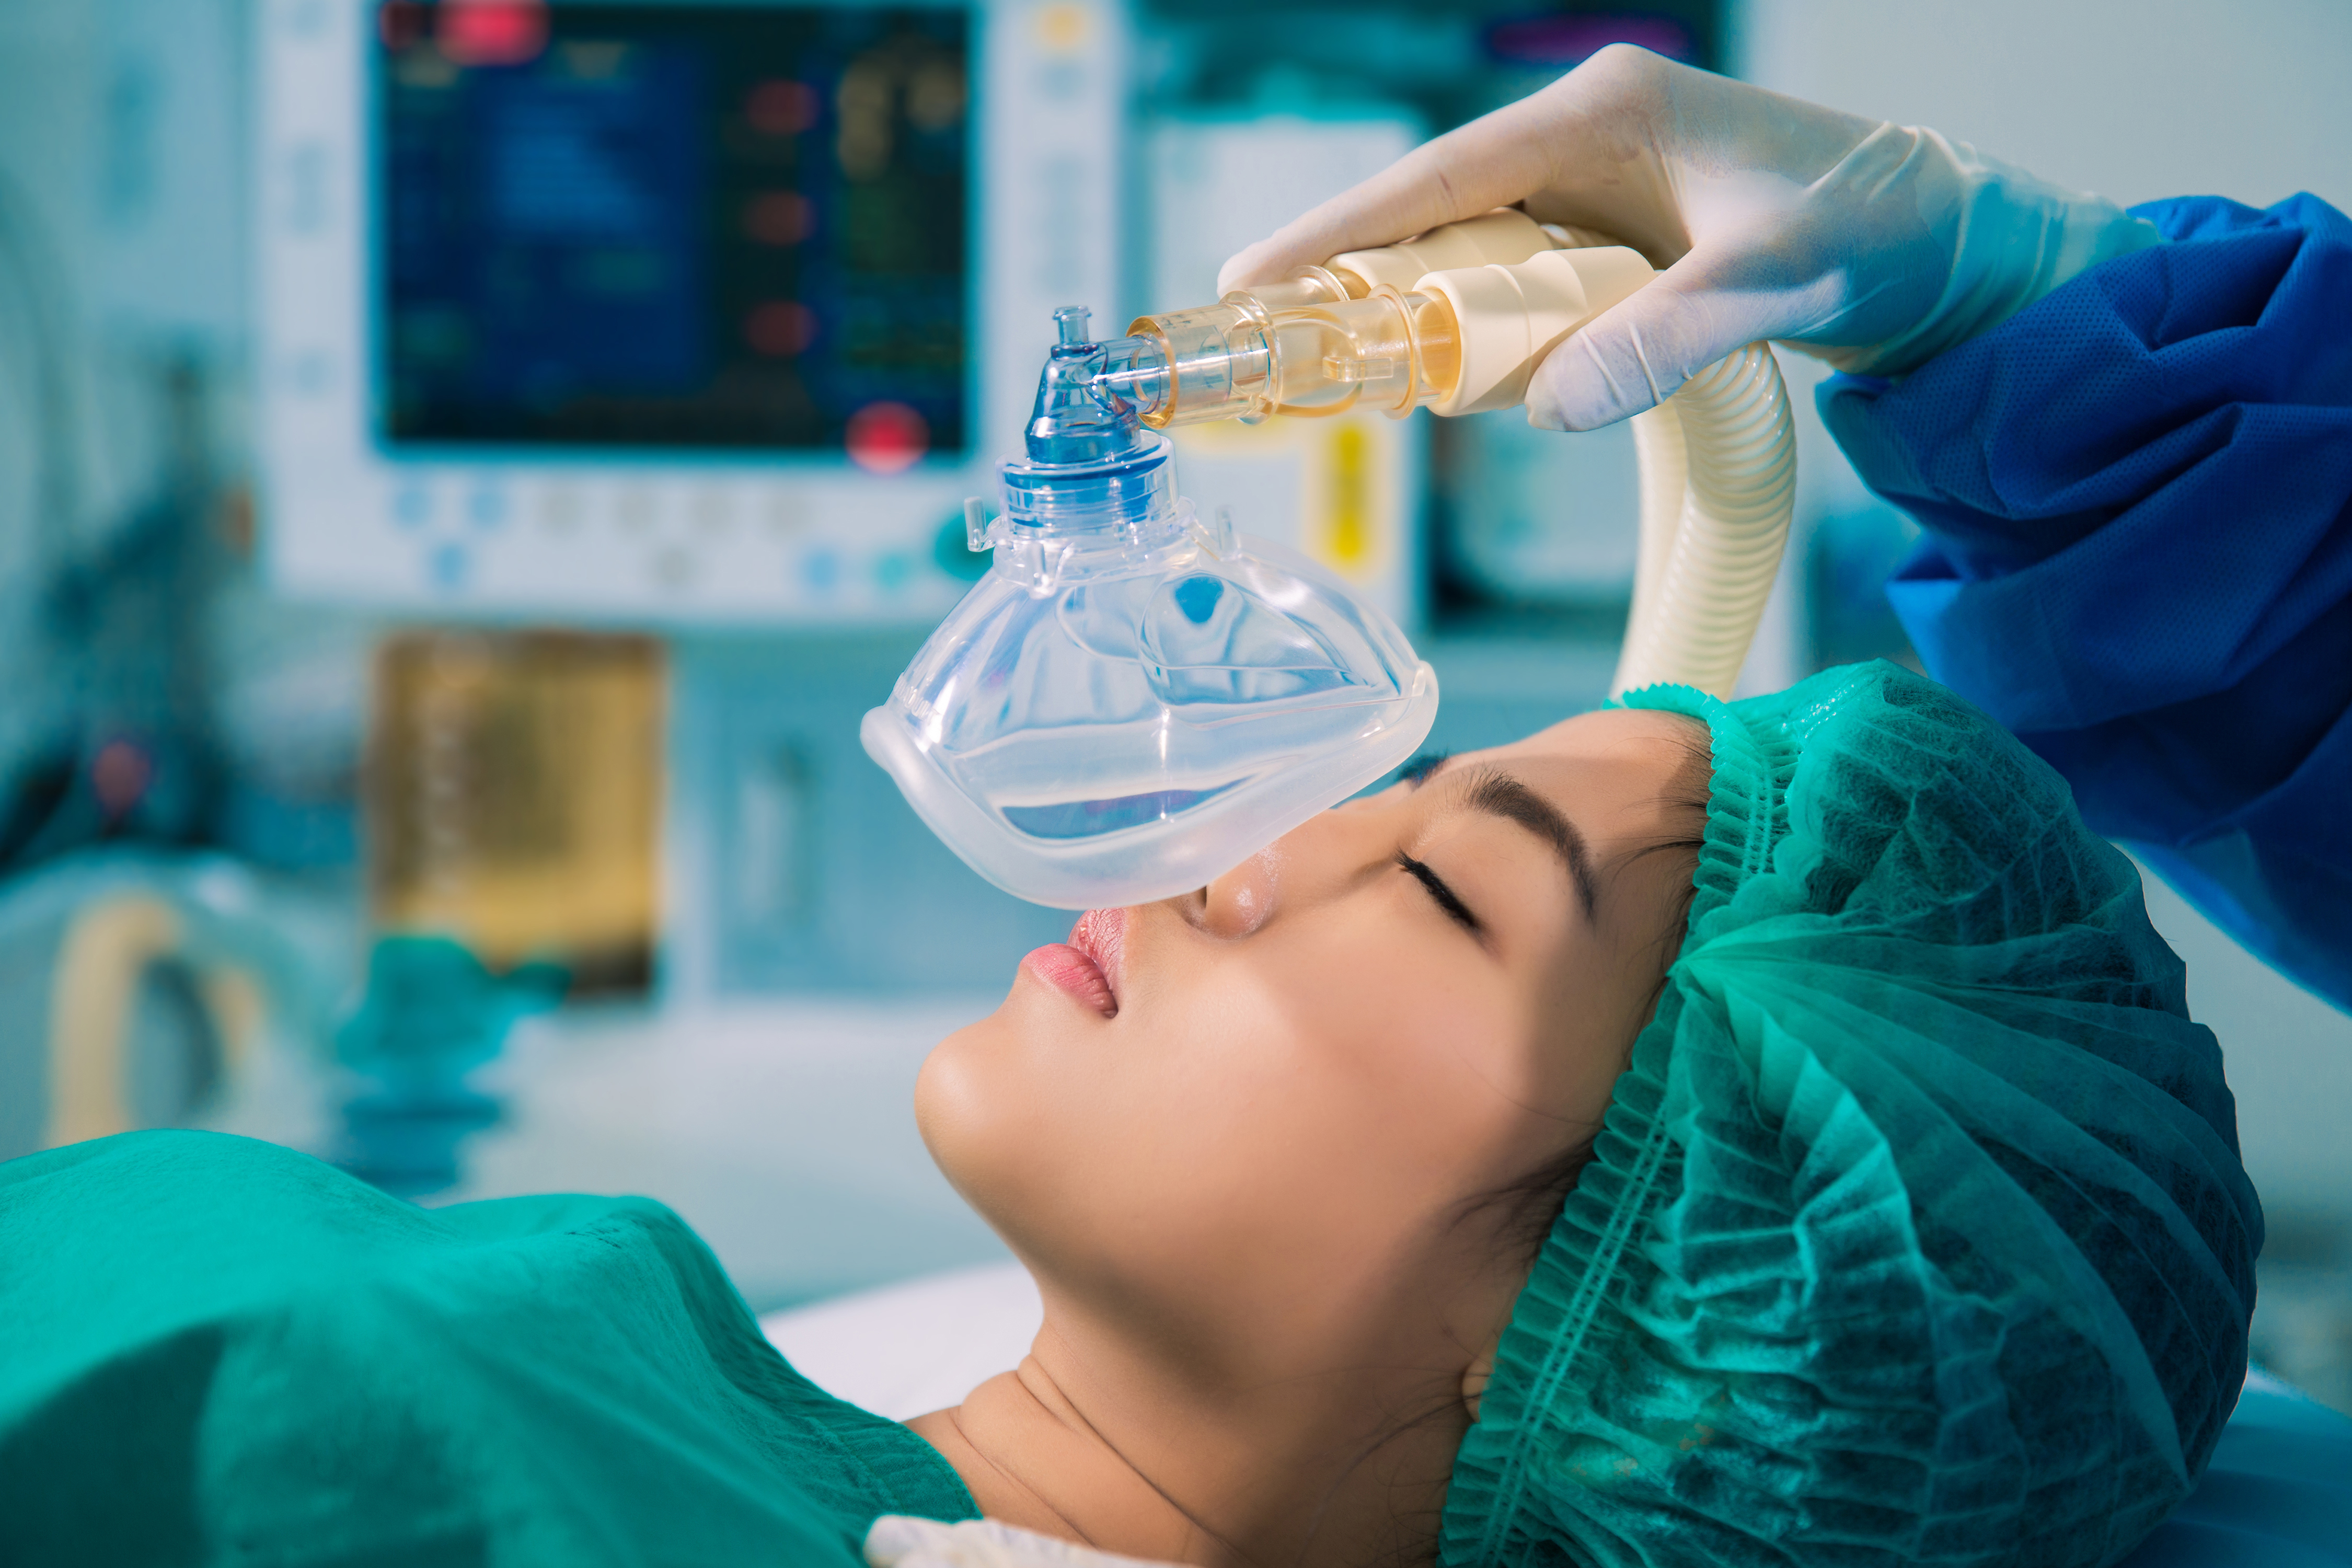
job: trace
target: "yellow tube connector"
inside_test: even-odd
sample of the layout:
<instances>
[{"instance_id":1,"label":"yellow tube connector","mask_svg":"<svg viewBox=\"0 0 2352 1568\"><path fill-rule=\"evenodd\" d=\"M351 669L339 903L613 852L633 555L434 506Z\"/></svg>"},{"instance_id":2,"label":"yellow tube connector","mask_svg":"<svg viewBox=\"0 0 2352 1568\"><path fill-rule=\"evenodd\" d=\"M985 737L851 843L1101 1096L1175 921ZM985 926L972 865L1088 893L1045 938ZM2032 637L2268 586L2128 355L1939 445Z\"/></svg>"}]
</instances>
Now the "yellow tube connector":
<instances>
[{"instance_id":1,"label":"yellow tube connector","mask_svg":"<svg viewBox=\"0 0 2352 1568\"><path fill-rule=\"evenodd\" d=\"M1136 401L1145 422L1156 427L1228 418L1256 421L1276 414L1320 417L1363 407L1400 417L1424 405L1445 416L1512 405L1522 400L1533 366L1564 337L1648 281L1654 272L1639 254L1621 247L1556 249L1571 237L1507 208L1381 249L1344 253L1281 282L1230 293L1214 305L1138 318L1106 378Z\"/></svg>"},{"instance_id":2,"label":"yellow tube connector","mask_svg":"<svg viewBox=\"0 0 2352 1568\"><path fill-rule=\"evenodd\" d=\"M1650 281L1654 271L1637 251L1620 247L1544 251L1517 264L1495 264L1436 272L1421 279L1418 289L1443 300L1452 322L1456 362L1449 388L1428 402L1437 414L1454 416L1514 406L1523 402L1535 366L1571 333Z\"/></svg>"}]
</instances>

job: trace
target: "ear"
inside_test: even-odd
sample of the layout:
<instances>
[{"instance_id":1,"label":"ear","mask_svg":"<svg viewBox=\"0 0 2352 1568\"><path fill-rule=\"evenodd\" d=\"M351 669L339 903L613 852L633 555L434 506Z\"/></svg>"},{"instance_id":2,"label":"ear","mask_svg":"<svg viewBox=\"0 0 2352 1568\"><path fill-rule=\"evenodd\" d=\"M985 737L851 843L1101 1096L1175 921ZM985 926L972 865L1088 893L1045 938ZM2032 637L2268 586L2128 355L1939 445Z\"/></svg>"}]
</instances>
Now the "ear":
<instances>
[{"instance_id":1,"label":"ear","mask_svg":"<svg viewBox=\"0 0 2352 1568\"><path fill-rule=\"evenodd\" d=\"M1465 1368L1461 1384L1463 1400L1474 1424L1479 1419L1483 1395L1493 1376L1496 1354L1499 1342L1499 1336L1489 1342Z\"/></svg>"}]
</instances>

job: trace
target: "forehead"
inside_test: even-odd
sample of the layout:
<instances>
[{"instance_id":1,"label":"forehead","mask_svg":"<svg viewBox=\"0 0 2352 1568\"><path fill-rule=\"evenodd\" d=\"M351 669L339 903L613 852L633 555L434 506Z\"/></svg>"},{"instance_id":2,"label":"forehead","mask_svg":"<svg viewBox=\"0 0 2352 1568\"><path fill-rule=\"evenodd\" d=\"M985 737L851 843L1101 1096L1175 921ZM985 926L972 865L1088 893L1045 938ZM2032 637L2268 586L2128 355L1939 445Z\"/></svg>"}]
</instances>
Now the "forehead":
<instances>
[{"instance_id":1,"label":"forehead","mask_svg":"<svg viewBox=\"0 0 2352 1568\"><path fill-rule=\"evenodd\" d=\"M1705 795L1708 734L1703 722L1682 715L1649 710L1601 710L1571 718L1511 744L1462 754L1453 765L1487 762L1502 765L1573 816L1588 833L1605 835L1650 829L1671 810L1670 801Z\"/></svg>"},{"instance_id":2,"label":"forehead","mask_svg":"<svg viewBox=\"0 0 2352 1568\"><path fill-rule=\"evenodd\" d=\"M1672 773L1694 763L1694 753L1706 758L1707 726L1677 712L1657 712L1648 708L1600 708L1532 733L1525 739L1469 754L1496 762L1560 762Z\"/></svg>"}]
</instances>

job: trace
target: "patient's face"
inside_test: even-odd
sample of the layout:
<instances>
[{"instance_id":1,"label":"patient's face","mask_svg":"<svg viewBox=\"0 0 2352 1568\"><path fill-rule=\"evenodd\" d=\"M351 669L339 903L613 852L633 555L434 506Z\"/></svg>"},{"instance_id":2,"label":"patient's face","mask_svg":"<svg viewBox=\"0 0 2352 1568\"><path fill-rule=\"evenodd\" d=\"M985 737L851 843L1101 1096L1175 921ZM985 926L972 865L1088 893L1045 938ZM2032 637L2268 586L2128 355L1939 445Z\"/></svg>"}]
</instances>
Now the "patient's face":
<instances>
[{"instance_id":1,"label":"patient's face","mask_svg":"<svg viewBox=\"0 0 2352 1568\"><path fill-rule=\"evenodd\" d=\"M1172 1352L1235 1379L1340 1372L1370 1356L1467 1360L1506 1321L1530 1254L1508 1237L1509 1205L1478 1203L1591 1136L1654 996L1689 858L1643 847L1696 836L1686 799L1704 728L1669 714L1603 710L1504 748L1456 756L1427 777L1327 812L1204 889L1157 904L1087 916L1075 936L1104 973L1067 948L1031 954L997 1012L945 1040L924 1068L917 1097L922 1132L940 1167L1039 1277L1050 1306L1080 1321L1143 1322Z\"/></svg>"}]
</instances>

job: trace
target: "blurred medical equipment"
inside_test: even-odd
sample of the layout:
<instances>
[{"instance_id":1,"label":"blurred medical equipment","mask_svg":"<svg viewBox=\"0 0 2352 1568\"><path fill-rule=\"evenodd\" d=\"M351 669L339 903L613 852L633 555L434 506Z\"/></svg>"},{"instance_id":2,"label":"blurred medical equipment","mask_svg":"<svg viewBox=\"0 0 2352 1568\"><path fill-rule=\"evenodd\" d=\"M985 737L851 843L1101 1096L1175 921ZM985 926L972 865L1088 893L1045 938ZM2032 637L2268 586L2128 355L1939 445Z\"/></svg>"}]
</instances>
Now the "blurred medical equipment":
<instances>
[{"instance_id":1,"label":"blurred medical equipment","mask_svg":"<svg viewBox=\"0 0 2352 1568\"><path fill-rule=\"evenodd\" d=\"M458 1142L499 1119L499 1102L470 1077L496 1055L517 1018L553 1006L569 991L640 994L650 984L657 931L665 664L660 645L642 637L462 630L398 633L377 649L365 767L370 942L363 987L332 1037L342 1080L329 1088L341 1123L318 1148L339 1164L401 1196L439 1192L457 1181Z\"/></svg>"},{"instance_id":2,"label":"blurred medical equipment","mask_svg":"<svg viewBox=\"0 0 2352 1568\"><path fill-rule=\"evenodd\" d=\"M886 786L856 743L860 718L920 647L920 630L677 638L672 645L673 688L663 845L664 896L658 994L664 1008L689 1010L817 993L971 1000L997 991L1023 952L1066 935L1068 917L1014 900L974 875L927 830L896 790ZM966 554L959 521L955 553Z\"/></svg>"},{"instance_id":3,"label":"blurred medical equipment","mask_svg":"<svg viewBox=\"0 0 2352 1568\"><path fill-rule=\"evenodd\" d=\"M259 437L273 578L295 595L455 613L557 612L680 621L900 622L935 617L962 589L960 510L971 454L1000 447L1020 419L1047 310L1073 297L1108 305L1124 13L1101 0L971 5L406 4L327 0L268 7L259 25Z\"/></svg>"},{"instance_id":4,"label":"blurred medical equipment","mask_svg":"<svg viewBox=\"0 0 2352 1568\"><path fill-rule=\"evenodd\" d=\"M650 976L657 919L665 668L661 645L642 637L455 630L399 634L379 650L366 779L371 913L379 931L456 937L496 971L534 960L559 963L583 991L642 991Z\"/></svg>"},{"instance_id":5,"label":"blurred medical equipment","mask_svg":"<svg viewBox=\"0 0 2352 1568\"><path fill-rule=\"evenodd\" d=\"M41 546L26 563L28 605L18 628L32 667L14 724L23 754L0 763L0 869L38 863L113 839L181 845L215 842L224 784L205 617L230 567L237 531L247 520L243 493L221 470L214 427L219 396L213 367L196 353L173 352L140 363L136 387L152 421L158 447L152 488L100 528L85 528L70 492L45 497ZM44 484L71 492L74 472L68 420L44 434L65 442L67 453L43 452ZM14 216L5 187L0 187L0 232Z\"/></svg>"},{"instance_id":6,"label":"blurred medical equipment","mask_svg":"<svg viewBox=\"0 0 2352 1568\"><path fill-rule=\"evenodd\" d=\"M415 1196L444 1191L458 1180L457 1146L463 1139L499 1120L500 1101L469 1080L469 1074L498 1054L512 1024L524 1016L551 1008L563 997L569 977L560 965L530 962L494 974L469 948L445 937L393 935L378 939L371 952L364 994L358 1008L337 1033L337 1055L357 1083L342 1100L343 1129L333 1163L395 1195Z\"/></svg>"},{"instance_id":7,"label":"blurred medical equipment","mask_svg":"<svg viewBox=\"0 0 2352 1568\"><path fill-rule=\"evenodd\" d=\"M170 855L120 847L59 859L10 881L0 902L0 1159L132 1129L164 1126L241 1126L262 1121L298 1142L322 1131L299 1079L335 997L335 936L312 912L289 905L233 860L214 854Z\"/></svg>"},{"instance_id":8,"label":"blurred medical equipment","mask_svg":"<svg viewBox=\"0 0 2352 1568\"><path fill-rule=\"evenodd\" d=\"M657 931L665 667L660 645L641 637L458 630L399 634L379 649L366 779L371 917L375 932L362 1000L336 1034L337 1055L348 1073L336 1163L404 1196L441 1190L457 1180L457 1142L498 1119L499 1102L467 1079L496 1054L515 1019L554 1005L568 991L641 993L650 984Z\"/></svg>"},{"instance_id":9,"label":"blurred medical equipment","mask_svg":"<svg viewBox=\"0 0 2352 1568\"><path fill-rule=\"evenodd\" d=\"M1450 591L1508 616L1534 611L1563 624L1601 624L1629 603L1638 558L1639 537L1622 521L1639 512L1640 483L1635 436L1631 421L1585 433L1577 441L1561 441L1508 411L1459 421L1445 430L1446 525L1433 542Z\"/></svg>"},{"instance_id":10,"label":"blurred medical equipment","mask_svg":"<svg viewBox=\"0 0 2352 1568\"><path fill-rule=\"evenodd\" d=\"M992 522L969 500L972 549L992 545L996 563L926 646L860 734L929 825L984 877L1025 899L1069 907L1147 901L1194 887L1402 763L1433 721L1437 682L1387 617L1312 567L1198 520L1176 495L1160 427L1229 418L1338 416L1363 406L1401 417L1423 404L1449 416L1517 405L1538 363L1654 275L1639 254L1503 209L1377 250L1351 252L1209 306L1137 319L1122 340L1087 342L1083 310L1057 311L1063 340L1046 363L1023 459L1001 467L1003 515ZM1768 348L1754 343L1696 374L1636 429L1643 477L1634 605L1612 690L1675 680L1728 697L1778 568L1794 497L1794 439L1785 391Z\"/></svg>"}]
</instances>

